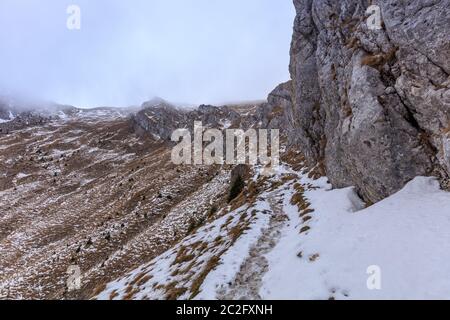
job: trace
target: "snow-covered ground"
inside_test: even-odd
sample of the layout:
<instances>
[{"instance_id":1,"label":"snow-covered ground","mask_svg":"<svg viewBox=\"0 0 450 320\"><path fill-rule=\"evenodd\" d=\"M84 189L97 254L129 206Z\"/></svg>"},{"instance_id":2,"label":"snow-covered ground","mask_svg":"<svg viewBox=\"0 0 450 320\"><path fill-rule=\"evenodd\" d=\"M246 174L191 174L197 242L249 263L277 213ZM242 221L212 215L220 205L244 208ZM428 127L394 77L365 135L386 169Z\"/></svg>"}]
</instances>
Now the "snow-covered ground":
<instances>
[{"instance_id":1,"label":"snow-covered ground","mask_svg":"<svg viewBox=\"0 0 450 320\"><path fill-rule=\"evenodd\" d=\"M252 205L247 204L207 224L172 249L120 279L108 285L98 298L103 299L164 299L169 298L222 299L227 298L276 299L450 299L450 193L440 190L439 183L433 178L417 177L396 194L368 208L358 197L353 188L333 190L325 178L314 180L283 166L266 186L265 190ZM231 242L230 230L243 222L247 225L236 240ZM215 262L210 264L212 256Z\"/></svg>"},{"instance_id":2,"label":"snow-covered ground","mask_svg":"<svg viewBox=\"0 0 450 320\"><path fill-rule=\"evenodd\" d=\"M270 267L264 278L264 284L261 290L262 298L273 299L418 299L450 298L450 205L450 194L440 190L438 182L432 178L418 177L396 194L366 209L360 210L362 206L351 188L339 190L329 190L324 183L320 189L304 192L315 210L310 224L311 230L299 237L296 228L292 226L286 228L278 245L268 256ZM286 206L291 221L296 221L297 213L295 208ZM318 257L313 261L309 261L314 255ZM302 259L296 255L301 252Z\"/></svg>"}]
</instances>

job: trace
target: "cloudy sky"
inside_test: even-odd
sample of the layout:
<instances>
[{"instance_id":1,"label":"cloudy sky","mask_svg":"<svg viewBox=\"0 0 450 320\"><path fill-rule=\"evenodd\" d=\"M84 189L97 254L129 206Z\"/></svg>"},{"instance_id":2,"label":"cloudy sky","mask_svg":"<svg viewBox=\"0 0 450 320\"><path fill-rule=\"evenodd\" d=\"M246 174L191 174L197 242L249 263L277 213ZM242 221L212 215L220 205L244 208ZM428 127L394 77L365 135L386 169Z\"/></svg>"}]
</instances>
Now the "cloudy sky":
<instances>
[{"instance_id":1,"label":"cloudy sky","mask_svg":"<svg viewBox=\"0 0 450 320\"><path fill-rule=\"evenodd\" d=\"M101 105L118 106L136 105L157 95L171 101L196 104L203 103L220 103L264 98L279 83L288 79L289 48L295 9L290 0L60 0L0 0L0 94L20 94L84 107ZM66 11L68 6L74 4L81 8L81 30L69 30L66 26L68 15Z\"/></svg>"}]
</instances>

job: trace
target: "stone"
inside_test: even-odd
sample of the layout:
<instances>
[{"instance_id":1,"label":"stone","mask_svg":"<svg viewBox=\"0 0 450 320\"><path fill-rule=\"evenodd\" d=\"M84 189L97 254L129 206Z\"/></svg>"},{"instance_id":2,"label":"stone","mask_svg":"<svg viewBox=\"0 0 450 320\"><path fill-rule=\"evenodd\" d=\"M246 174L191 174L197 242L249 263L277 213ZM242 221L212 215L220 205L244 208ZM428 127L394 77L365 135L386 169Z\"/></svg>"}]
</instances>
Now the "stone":
<instances>
[{"instance_id":1,"label":"stone","mask_svg":"<svg viewBox=\"0 0 450 320\"><path fill-rule=\"evenodd\" d=\"M290 65L291 81L282 88L290 88L290 94L283 93L283 106L289 129L289 141L303 152L310 167L320 162L325 165L326 173L334 187L356 186L359 193L367 202L377 202L401 189L409 181L419 175L436 175L442 180L448 179L450 172L449 147L448 138L443 138L443 131L449 126L450 112L450 6L447 0L414 1L378 0L373 1L357 0L327 1L323 0L294 0L296 15L291 50L291 61ZM368 28L366 10L371 4L380 6L382 16L382 30L372 30ZM281 99L277 96L272 96L268 103L279 105Z\"/></svg>"}]
</instances>

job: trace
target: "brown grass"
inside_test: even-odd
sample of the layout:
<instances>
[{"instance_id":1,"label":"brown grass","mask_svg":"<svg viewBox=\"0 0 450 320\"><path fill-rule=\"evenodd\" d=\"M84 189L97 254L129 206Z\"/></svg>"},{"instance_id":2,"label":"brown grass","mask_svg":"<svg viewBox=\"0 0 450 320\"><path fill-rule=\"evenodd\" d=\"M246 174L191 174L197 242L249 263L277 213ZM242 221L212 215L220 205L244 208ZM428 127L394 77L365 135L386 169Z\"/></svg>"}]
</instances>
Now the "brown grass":
<instances>
[{"instance_id":1,"label":"brown grass","mask_svg":"<svg viewBox=\"0 0 450 320\"><path fill-rule=\"evenodd\" d=\"M166 287L166 294L165 296L166 300L170 300L171 301L176 300L182 295L187 292L188 289L183 287L177 287L178 283L176 282L170 282Z\"/></svg>"},{"instance_id":2,"label":"brown grass","mask_svg":"<svg viewBox=\"0 0 450 320\"><path fill-rule=\"evenodd\" d=\"M144 272L142 272L136 276L129 284L131 286L133 286L139 281L146 275Z\"/></svg>"},{"instance_id":3,"label":"brown grass","mask_svg":"<svg viewBox=\"0 0 450 320\"><path fill-rule=\"evenodd\" d=\"M309 259L310 262L314 262L321 256L318 254L314 254L310 256Z\"/></svg>"},{"instance_id":4,"label":"brown grass","mask_svg":"<svg viewBox=\"0 0 450 320\"><path fill-rule=\"evenodd\" d=\"M230 202L231 210L232 211L233 211L241 207L245 204L247 203L247 198L245 192L245 188L235 199Z\"/></svg>"},{"instance_id":5,"label":"brown grass","mask_svg":"<svg viewBox=\"0 0 450 320\"><path fill-rule=\"evenodd\" d=\"M137 284L139 286L141 286L145 284L154 277L150 275L147 275L145 276L138 281Z\"/></svg>"},{"instance_id":6,"label":"brown grass","mask_svg":"<svg viewBox=\"0 0 450 320\"><path fill-rule=\"evenodd\" d=\"M110 300L113 300L114 299L119 295L115 289L114 291L112 291L109 297Z\"/></svg>"},{"instance_id":7,"label":"brown grass","mask_svg":"<svg viewBox=\"0 0 450 320\"><path fill-rule=\"evenodd\" d=\"M297 152L292 149L282 155L281 160L292 166L295 171L297 171L301 170L304 166L305 158L303 154Z\"/></svg>"},{"instance_id":8,"label":"brown grass","mask_svg":"<svg viewBox=\"0 0 450 320\"><path fill-rule=\"evenodd\" d=\"M286 174L288 175L283 175L282 179L281 177L281 182L284 184L290 181L294 180L298 178L298 175L294 174Z\"/></svg>"},{"instance_id":9,"label":"brown grass","mask_svg":"<svg viewBox=\"0 0 450 320\"><path fill-rule=\"evenodd\" d=\"M106 289L106 284L102 284L98 286L94 289L93 294L93 296L97 296L98 295Z\"/></svg>"},{"instance_id":10,"label":"brown grass","mask_svg":"<svg viewBox=\"0 0 450 320\"><path fill-rule=\"evenodd\" d=\"M302 213L301 211L300 217L304 217L311 213L315 212L315 210L310 208L307 209L303 211Z\"/></svg>"},{"instance_id":11,"label":"brown grass","mask_svg":"<svg viewBox=\"0 0 450 320\"><path fill-rule=\"evenodd\" d=\"M346 45L347 48L350 49L354 49L358 47L359 47L359 40L355 37L351 37Z\"/></svg>"},{"instance_id":12,"label":"brown grass","mask_svg":"<svg viewBox=\"0 0 450 320\"><path fill-rule=\"evenodd\" d=\"M204 281L207 275L215 268L216 268L220 261L220 255L216 256L213 256L207 263L205 267L201 272L197 278L193 281L190 289L191 293L190 299L194 298L198 295L200 288Z\"/></svg>"},{"instance_id":13,"label":"brown grass","mask_svg":"<svg viewBox=\"0 0 450 320\"><path fill-rule=\"evenodd\" d=\"M299 206L303 204L305 200L305 199L302 193L298 193L294 194L290 201L291 205L295 205Z\"/></svg>"},{"instance_id":14,"label":"brown grass","mask_svg":"<svg viewBox=\"0 0 450 320\"><path fill-rule=\"evenodd\" d=\"M303 227L300 231L300 234L307 232L311 229L309 226L307 226Z\"/></svg>"},{"instance_id":15,"label":"brown grass","mask_svg":"<svg viewBox=\"0 0 450 320\"><path fill-rule=\"evenodd\" d=\"M378 66L384 61L383 56L379 54L380 55L367 55L362 58L361 63L362 66L367 66L374 67Z\"/></svg>"},{"instance_id":16,"label":"brown grass","mask_svg":"<svg viewBox=\"0 0 450 320\"><path fill-rule=\"evenodd\" d=\"M233 220L233 216L230 215L227 219L225 223L225 225L224 223L221 227L221 231L222 230L228 229L228 227L231 223Z\"/></svg>"},{"instance_id":17,"label":"brown grass","mask_svg":"<svg viewBox=\"0 0 450 320\"><path fill-rule=\"evenodd\" d=\"M395 57L395 55L398 50L398 48L394 48L392 49L386 53L375 54L369 54L362 58L361 63L362 66L369 66L374 68L378 68L392 61Z\"/></svg>"},{"instance_id":18,"label":"brown grass","mask_svg":"<svg viewBox=\"0 0 450 320\"><path fill-rule=\"evenodd\" d=\"M237 240L245 231L249 229L249 223L248 221L242 222L242 221L228 231L228 235L230 236L231 240L231 244L233 245Z\"/></svg>"},{"instance_id":19,"label":"brown grass","mask_svg":"<svg viewBox=\"0 0 450 320\"><path fill-rule=\"evenodd\" d=\"M193 260L195 257L195 255L191 253L188 253L188 248L184 246L181 246L173 263L172 262L172 266L176 264L180 264Z\"/></svg>"},{"instance_id":20,"label":"brown grass","mask_svg":"<svg viewBox=\"0 0 450 320\"><path fill-rule=\"evenodd\" d=\"M125 295L123 298L123 300L132 300L134 296L139 290L130 285L126 288Z\"/></svg>"},{"instance_id":21,"label":"brown grass","mask_svg":"<svg viewBox=\"0 0 450 320\"><path fill-rule=\"evenodd\" d=\"M181 270L178 271L178 274L187 274L190 270L191 272L192 268L196 265L196 260L192 260L194 261L191 261L185 269Z\"/></svg>"},{"instance_id":22,"label":"brown grass","mask_svg":"<svg viewBox=\"0 0 450 320\"><path fill-rule=\"evenodd\" d=\"M315 167L309 172L308 177L309 178L315 180L316 180L326 175L326 171L324 162L323 161L319 161Z\"/></svg>"},{"instance_id":23,"label":"brown grass","mask_svg":"<svg viewBox=\"0 0 450 320\"><path fill-rule=\"evenodd\" d=\"M206 218L196 219L193 217L189 220L189 223L187 231L188 234L192 234L196 232L200 227L204 225Z\"/></svg>"}]
</instances>

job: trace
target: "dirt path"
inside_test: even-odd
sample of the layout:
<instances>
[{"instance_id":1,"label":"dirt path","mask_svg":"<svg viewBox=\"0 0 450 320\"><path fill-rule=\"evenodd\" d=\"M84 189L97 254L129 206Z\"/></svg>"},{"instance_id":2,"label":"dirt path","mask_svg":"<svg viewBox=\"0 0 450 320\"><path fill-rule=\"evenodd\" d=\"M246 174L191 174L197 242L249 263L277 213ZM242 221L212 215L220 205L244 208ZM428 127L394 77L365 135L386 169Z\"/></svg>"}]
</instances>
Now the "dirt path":
<instances>
[{"instance_id":1,"label":"dirt path","mask_svg":"<svg viewBox=\"0 0 450 320\"><path fill-rule=\"evenodd\" d=\"M223 300L261 300L259 293L260 288L262 284L262 279L269 267L268 262L265 255L271 251L278 242L281 236L281 230L288 220L287 216L283 211L283 200L282 191L278 190L269 194L267 199L271 210L271 217L268 228L264 230L261 236L250 251L249 256L243 263L232 284L226 291L218 293L218 299Z\"/></svg>"}]
</instances>

